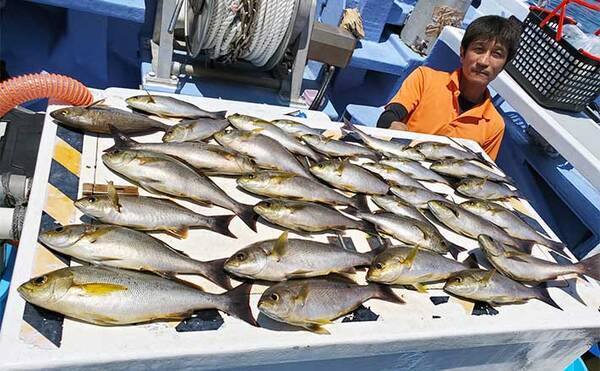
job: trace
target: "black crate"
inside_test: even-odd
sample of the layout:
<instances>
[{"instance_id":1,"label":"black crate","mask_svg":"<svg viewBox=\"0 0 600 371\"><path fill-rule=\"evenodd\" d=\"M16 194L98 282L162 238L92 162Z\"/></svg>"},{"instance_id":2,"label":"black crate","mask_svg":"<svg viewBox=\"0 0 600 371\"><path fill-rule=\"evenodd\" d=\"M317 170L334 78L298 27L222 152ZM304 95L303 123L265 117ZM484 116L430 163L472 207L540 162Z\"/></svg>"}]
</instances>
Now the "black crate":
<instances>
[{"instance_id":1,"label":"black crate","mask_svg":"<svg viewBox=\"0 0 600 371\"><path fill-rule=\"evenodd\" d=\"M548 13L542 10L532 9L523 24L523 29L518 50L514 58L507 65L505 69L524 90L528 92L537 103L546 108L558 109L576 112L581 112L600 95L600 61L583 54L565 40L556 41L557 20L552 20L543 27L539 25Z\"/></svg>"}]
</instances>

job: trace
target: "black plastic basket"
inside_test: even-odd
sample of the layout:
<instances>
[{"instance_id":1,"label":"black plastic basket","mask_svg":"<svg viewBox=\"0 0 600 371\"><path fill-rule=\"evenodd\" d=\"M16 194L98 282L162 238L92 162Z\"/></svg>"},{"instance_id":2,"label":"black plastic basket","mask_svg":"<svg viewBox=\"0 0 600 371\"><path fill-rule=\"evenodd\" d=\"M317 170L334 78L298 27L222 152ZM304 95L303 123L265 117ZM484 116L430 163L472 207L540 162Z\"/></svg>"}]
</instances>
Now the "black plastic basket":
<instances>
[{"instance_id":1,"label":"black plastic basket","mask_svg":"<svg viewBox=\"0 0 600 371\"><path fill-rule=\"evenodd\" d=\"M528 17L524 20L522 33L518 50L514 58L507 65L505 69L525 91L529 93L535 101L543 107L577 112L581 112L600 95L600 60L589 54L576 49L567 41L559 36L557 41L557 32L560 17L557 15L544 25L540 25L550 12L541 8L531 7ZM569 23L576 23L571 19L565 16L565 20Z\"/></svg>"}]
</instances>

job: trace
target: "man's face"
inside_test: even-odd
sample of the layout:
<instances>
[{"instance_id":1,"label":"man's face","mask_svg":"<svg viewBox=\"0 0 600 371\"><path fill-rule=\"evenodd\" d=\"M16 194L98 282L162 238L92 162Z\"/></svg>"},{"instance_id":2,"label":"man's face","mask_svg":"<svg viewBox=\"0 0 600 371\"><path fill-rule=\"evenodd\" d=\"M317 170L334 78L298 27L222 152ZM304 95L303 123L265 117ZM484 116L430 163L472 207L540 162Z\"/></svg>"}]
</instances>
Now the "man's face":
<instances>
[{"instance_id":1,"label":"man's face","mask_svg":"<svg viewBox=\"0 0 600 371\"><path fill-rule=\"evenodd\" d=\"M488 85L502 71L507 60L508 52L506 47L498 43L494 40L474 40L465 50L461 47L461 58L463 78L471 83L479 85Z\"/></svg>"}]
</instances>

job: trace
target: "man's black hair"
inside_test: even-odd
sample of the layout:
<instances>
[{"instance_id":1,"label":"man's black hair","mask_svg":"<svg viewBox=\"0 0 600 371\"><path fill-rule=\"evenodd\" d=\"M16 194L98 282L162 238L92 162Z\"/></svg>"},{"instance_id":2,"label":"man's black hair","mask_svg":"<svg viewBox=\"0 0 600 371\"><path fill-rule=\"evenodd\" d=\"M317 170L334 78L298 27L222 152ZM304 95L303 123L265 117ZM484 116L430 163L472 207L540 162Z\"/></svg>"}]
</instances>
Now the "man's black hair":
<instances>
[{"instance_id":1,"label":"man's black hair","mask_svg":"<svg viewBox=\"0 0 600 371\"><path fill-rule=\"evenodd\" d=\"M490 40L494 40L502 45L506 48L508 53L507 58L507 62L511 60L515 54L518 47L521 31L520 25L515 21L494 15L488 15L475 19L467 28L461 42L461 46L465 52L472 42L482 40L486 41Z\"/></svg>"}]
</instances>

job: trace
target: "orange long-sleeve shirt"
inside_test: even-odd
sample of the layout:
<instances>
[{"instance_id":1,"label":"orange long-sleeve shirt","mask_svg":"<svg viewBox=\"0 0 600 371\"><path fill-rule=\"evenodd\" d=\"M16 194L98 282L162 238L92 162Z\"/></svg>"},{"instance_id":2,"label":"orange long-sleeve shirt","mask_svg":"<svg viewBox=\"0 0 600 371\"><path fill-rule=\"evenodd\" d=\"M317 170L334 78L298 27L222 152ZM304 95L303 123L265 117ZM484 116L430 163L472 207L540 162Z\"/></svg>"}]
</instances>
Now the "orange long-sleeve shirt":
<instances>
[{"instance_id":1,"label":"orange long-sleeve shirt","mask_svg":"<svg viewBox=\"0 0 600 371\"><path fill-rule=\"evenodd\" d=\"M450 73L436 70L422 66L413 71L405 80L400 89L390 103L399 103L406 108L408 115L405 121L409 131L470 139L478 142L488 155L495 160L499 151L504 132L505 125L502 117L495 108L487 91L484 101L467 111L460 113L458 98L460 94L459 85L459 79L460 69Z\"/></svg>"}]
</instances>

